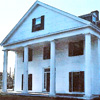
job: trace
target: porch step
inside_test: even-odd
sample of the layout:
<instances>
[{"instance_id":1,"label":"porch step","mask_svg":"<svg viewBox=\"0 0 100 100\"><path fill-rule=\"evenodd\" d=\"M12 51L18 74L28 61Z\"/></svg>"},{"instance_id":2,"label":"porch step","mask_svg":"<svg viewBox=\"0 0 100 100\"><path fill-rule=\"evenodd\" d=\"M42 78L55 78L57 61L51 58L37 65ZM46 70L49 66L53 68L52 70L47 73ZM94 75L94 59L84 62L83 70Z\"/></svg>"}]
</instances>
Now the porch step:
<instances>
[{"instance_id":1,"label":"porch step","mask_svg":"<svg viewBox=\"0 0 100 100\"><path fill-rule=\"evenodd\" d=\"M64 96L69 96L80 97L84 97L84 94L64 94L58 93L55 95Z\"/></svg>"}]
</instances>

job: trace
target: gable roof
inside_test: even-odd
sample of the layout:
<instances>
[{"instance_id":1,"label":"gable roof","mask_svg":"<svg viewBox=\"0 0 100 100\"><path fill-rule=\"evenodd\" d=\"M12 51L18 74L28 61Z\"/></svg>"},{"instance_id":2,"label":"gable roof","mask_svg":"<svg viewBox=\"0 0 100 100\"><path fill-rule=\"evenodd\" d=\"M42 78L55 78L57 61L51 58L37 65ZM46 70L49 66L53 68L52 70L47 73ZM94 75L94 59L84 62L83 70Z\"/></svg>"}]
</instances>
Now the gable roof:
<instances>
[{"instance_id":1,"label":"gable roof","mask_svg":"<svg viewBox=\"0 0 100 100\"><path fill-rule=\"evenodd\" d=\"M90 22L86 20L85 20L73 15L63 11L51 6L39 1L36 1L26 13L15 26L10 32L4 39L1 43L2 46L14 33L20 26L30 14L38 5L42 6L46 8L54 11L68 17L80 22L86 24L90 25Z\"/></svg>"}]
</instances>

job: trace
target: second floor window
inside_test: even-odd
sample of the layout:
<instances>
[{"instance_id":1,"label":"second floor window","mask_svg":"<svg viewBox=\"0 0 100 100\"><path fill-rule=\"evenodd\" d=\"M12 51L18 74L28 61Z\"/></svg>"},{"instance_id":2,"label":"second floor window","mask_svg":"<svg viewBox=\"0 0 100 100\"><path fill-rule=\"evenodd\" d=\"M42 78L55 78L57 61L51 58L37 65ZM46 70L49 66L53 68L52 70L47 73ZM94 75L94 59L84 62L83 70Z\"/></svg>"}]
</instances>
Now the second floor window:
<instances>
[{"instance_id":1,"label":"second floor window","mask_svg":"<svg viewBox=\"0 0 100 100\"><path fill-rule=\"evenodd\" d=\"M33 57L32 53L32 49L29 48L28 51L28 61L32 61L32 55ZM24 61L24 50L23 52L23 63Z\"/></svg>"},{"instance_id":2,"label":"second floor window","mask_svg":"<svg viewBox=\"0 0 100 100\"><path fill-rule=\"evenodd\" d=\"M69 45L69 56L76 56L83 55L83 41L78 41L80 42L70 42Z\"/></svg>"},{"instance_id":3,"label":"second floor window","mask_svg":"<svg viewBox=\"0 0 100 100\"><path fill-rule=\"evenodd\" d=\"M44 47L43 54L43 58L44 60L49 59L50 59L50 45L46 47Z\"/></svg>"}]
</instances>

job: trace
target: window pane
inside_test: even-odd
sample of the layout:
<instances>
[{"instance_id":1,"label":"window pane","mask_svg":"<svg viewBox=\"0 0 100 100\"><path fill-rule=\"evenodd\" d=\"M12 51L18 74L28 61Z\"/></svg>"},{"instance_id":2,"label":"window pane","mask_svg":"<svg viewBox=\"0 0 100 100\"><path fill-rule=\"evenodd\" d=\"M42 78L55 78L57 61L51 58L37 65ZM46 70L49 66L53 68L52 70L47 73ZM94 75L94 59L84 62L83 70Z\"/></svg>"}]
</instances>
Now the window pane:
<instances>
[{"instance_id":1,"label":"window pane","mask_svg":"<svg viewBox=\"0 0 100 100\"><path fill-rule=\"evenodd\" d=\"M91 17L93 18L93 22L96 22L96 17L95 16Z\"/></svg>"},{"instance_id":2,"label":"window pane","mask_svg":"<svg viewBox=\"0 0 100 100\"><path fill-rule=\"evenodd\" d=\"M36 25L41 24L41 18L37 18L36 21Z\"/></svg>"}]
</instances>

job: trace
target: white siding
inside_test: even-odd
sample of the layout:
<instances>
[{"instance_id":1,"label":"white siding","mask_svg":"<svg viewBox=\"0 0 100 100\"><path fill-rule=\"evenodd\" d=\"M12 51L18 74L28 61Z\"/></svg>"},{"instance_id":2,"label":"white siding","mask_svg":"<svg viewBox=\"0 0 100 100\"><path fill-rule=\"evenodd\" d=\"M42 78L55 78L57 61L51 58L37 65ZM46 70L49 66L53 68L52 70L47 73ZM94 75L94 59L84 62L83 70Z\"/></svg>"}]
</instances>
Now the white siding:
<instances>
[{"instance_id":1,"label":"white siding","mask_svg":"<svg viewBox=\"0 0 100 100\"><path fill-rule=\"evenodd\" d=\"M68 43L60 43L56 44L56 89L57 93L68 93L69 91L69 72L72 71L83 71L84 69L84 55L75 57L68 57ZM42 46L38 48L34 48L33 51L33 61L31 62L29 62L29 73L32 73L33 75L33 86L32 91L35 92L42 92L42 87L43 75L42 71L44 70L42 69L50 66L50 61L48 60L43 60L43 48ZM19 72L18 70L19 78L23 72L23 66L22 57L22 53L19 53L18 60L19 63L18 64ZM21 78L20 78L19 79L18 84L20 85Z\"/></svg>"}]
</instances>

